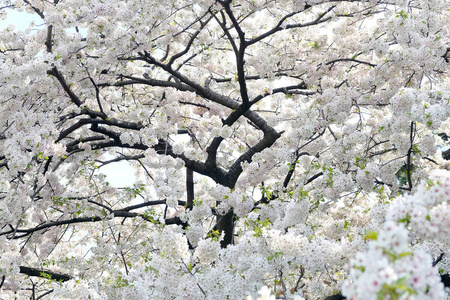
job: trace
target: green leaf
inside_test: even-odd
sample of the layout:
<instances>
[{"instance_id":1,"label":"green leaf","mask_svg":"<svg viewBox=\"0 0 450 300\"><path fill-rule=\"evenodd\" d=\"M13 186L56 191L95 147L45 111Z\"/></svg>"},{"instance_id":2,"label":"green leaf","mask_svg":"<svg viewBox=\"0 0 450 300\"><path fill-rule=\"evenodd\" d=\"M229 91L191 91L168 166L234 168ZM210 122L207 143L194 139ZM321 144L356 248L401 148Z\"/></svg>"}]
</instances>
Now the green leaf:
<instances>
[{"instance_id":1,"label":"green leaf","mask_svg":"<svg viewBox=\"0 0 450 300\"><path fill-rule=\"evenodd\" d=\"M398 255L399 258L412 255L414 253L410 252L403 252Z\"/></svg>"},{"instance_id":2,"label":"green leaf","mask_svg":"<svg viewBox=\"0 0 450 300\"><path fill-rule=\"evenodd\" d=\"M353 266L353 268L362 271L360 272L365 272L365 267L363 266Z\"/></svg>"},{"instance_id":3,"label":"green leaf","mask_svg":"<svg viewBox=\"0 0 450 300\"><path fill-rule=\"evenodd\" d=\"M364 238L366 240L377 240L378 236L378 233L374 231L371 231L367 233Z\"/></svg>"}]
</instances>

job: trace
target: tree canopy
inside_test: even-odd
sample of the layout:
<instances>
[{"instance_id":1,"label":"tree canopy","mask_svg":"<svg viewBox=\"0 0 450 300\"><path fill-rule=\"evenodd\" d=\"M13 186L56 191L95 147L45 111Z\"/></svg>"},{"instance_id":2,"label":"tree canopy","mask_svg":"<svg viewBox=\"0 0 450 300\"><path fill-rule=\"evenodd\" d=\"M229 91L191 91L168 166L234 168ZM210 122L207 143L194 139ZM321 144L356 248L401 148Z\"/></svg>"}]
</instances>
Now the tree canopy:
<instances>
[{"instance_id":1,"label":"tree canopy","mask_svg":"<svg viewBox=\"0 0 450 300\"><path fill-rule=\"evenodd\" d=\"M245 298L322 299L331 296L352 299L445 299L444 284L450 270L450 158L448 139L450 124L450 2L446 0L372 0L368 1L282 0L168 0L99 0L1 0L0 17L13 10L38 15L41 20L20 31L12 23L0 32L0 295L36 299L241 299ZM135 169L137 181L131 186L111 186L102 168L126 161Z\"/></svg>"}]
</instances>

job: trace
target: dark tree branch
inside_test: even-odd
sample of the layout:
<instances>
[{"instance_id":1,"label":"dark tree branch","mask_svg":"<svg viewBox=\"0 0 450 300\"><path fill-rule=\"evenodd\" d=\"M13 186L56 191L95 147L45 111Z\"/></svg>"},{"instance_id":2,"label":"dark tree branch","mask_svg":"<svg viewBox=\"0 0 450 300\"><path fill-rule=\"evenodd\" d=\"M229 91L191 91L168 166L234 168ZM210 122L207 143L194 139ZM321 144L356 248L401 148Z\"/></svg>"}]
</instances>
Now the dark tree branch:
<instances>
[{"instance_id":1,"label":"dark tree branch","mask_svg":"<svg viewBox=\"0 0 450 300\"><path fill-rule=\"evenodd\" d=\"M100 97L100 93L99 88L96 83L90 75L88 69L86 69L87 73L88 73L89 79L92 84L93 85L95 90L97 103L99 107L101 113L104 114L104 113L101 102Z\"/></svg>"},{"instance_id":2,"label":"dark tree branch","mask_svg":"<svg viewBox=\"0 0 450 300\"><path fill-rule=\"evenodd\" d=\"M59 142L60 141L78 129L87 124L92 124L97 123L97 124L102 122L102 120L96 119L80 119L78 122L72 125L68 128L64 130L61 131L58 137L55 141L55 142Z\"/></svg>"},{"instance_id":3,"label":"dark tree branch","mask_svg":"<svg viewBox=\"0 0 450 300\"><path fill-rule=\"evenodd\" d=\"M392 187L394 185L386 183L377 179L375 181L376 184L390 186L388 187ZM411 190L407 187L397 187L401 190L406 190L408 191Z\"/></svg>"},{"instance_id":4,"label":"dark tree branch","mask_svg":"<svg viewBox=\"0 0 450 300\"><path fill-rule=\"evenodd\" d=\"M233 47L235 51L236 61L236 65L238 78L238 82L240 87L240 92L244 108L248 109L250 106L247 88L245 77L245 59L244 61L245 50L247 46L245 39L245 34L239 24L231 10L230 3L228 2L220 2L224 8L226 13L230 19L232 23L234 28L237 32L239 37L239 49L235 49L235 47Z\"/></svg>"},{"instance_id":5,"label":"dark tree branch","mask_svg":"<svg viewBox=\"0 0 450 300\"><path fill-rule=\"evenodd\" d=\"M407 161L406 165L407 169L407 174L408 186L407 190L411 191L413 186L412 181L411 175L412 169L412 163L411 159L413 146L415 135L415 122L411 122L410 129L410 147L408 150L407 157Z\"/></svg>"},{"instance_id":6,"label":"dark tree branch","mask_svg":"<svg viewBox=\"0 0 450 300\"><path fill-rule=\"evenodd\" d=\"M126 160L126 161L131 160L138 160L144 158L145 156L144 154L140 154L138 155L134 155L128 156L126 155L109 160L105 161L96 160L96 162L98 162L102 165L98 167L100 168L111 163L113 163Z\"/></svg>"},{"instance_id":7,"label":"dark tree branch","mask_svg":"<svg viewBox=\"0 0 450 300\"><path fill-rule=\"evenodd\" d=\"M230 43L235 54L237 57L239 51L237 46L234 40L227 27L226 26L226 19L225 15L221 10L221 14L223 21L221 22L214 13L210 9L210 12L213 16L222 29L225 35Z\"/></svg>"},{"instance_id":8,"label":"dark tree branch","mask_svg":"<svg viewBox=\"0 0 450 300\"><path fill-rule=\"evenodd\" d=\"M446 51L446 53L442 56L447 63L448 63L450 62L449 58L450 48L447 48Z\"/></svg>"},{"instance_id":9,"label":"dark tree branch","mask_svg":"<svg viewBox=\"0 0 450 300\"><path fill-rule=\"evenodd\" d=\"M252 105L256 103L262 99L270 95L279 93L290 94L294 94L311 95L316 94L316 92L312 92L298 91L299 90L306 90L307 88L306 84L303 82L297 85L276 88L271 92L267 92L263 95L259 95L253 99L250 103Z\"/></svg>"},{"instance_id":10,"label":"dark tree branch","mask_svg":"<svg viewBox=\"0 0 450 300\"><path fill-rule=\"evenodd\" d=\"M31 4L29 0L24 0L24 2L29 5L30 5L31 8L38 14L40 18L45 19L45 17L43 11L42 11L38 8Z\"/></svg>"},{"instance_id":11,"label":"dark tree branch","mask_svg":"<svg viewBox=\"0 0 450 300\"><path fill-rule=\"evenodd\" d=\"M441 277L441 281L444 285L444 287L449 288L450 286L450 274L446 273L448 274L444 274L440 275Z\"/></svg>"},{"instance_id":12,"label":"dark tree branch","mask_svg":"<svg viewBox=\"0 0 450 300\"><path fill-rule=\"evenodd\" d=\"M99 112L90 110L86 108L82 108L79 113L72 112L68 114L60 116L59 119L61 122L65 121L69 119L72 119L78 116L84 115L88 115L93 118L99 117L100 118L104 119L107 117L106 114Z\"/></svg>"},{"instance_id":13,"label":"dark tree branch","mask_svg":"<svg viewBox=\"0 0 450 300\"><path fill-rule=\"evenodd\" d=\"M432 266L434 267L441 261L442 261L443 258L445 254L446 253L442 252L441 253L434 261L433 259Z\"/></svg>"},{"instance_id":14,"label":"dark tree branch","mask_svg":"<svg viewBox=\"0 0 450 300\"><path fill-rule=\"evenodd\" d=\"M32 228L24 229L17 229L11 228L10 230L6 231L0 233L0 236L5 235L10 235L7 239L18 239L29 235L33 233L41 231L49 228L73 224L85 223L94 222L104 221L106 217L94 216L92 217L82 217L69 219L65 220L51 221L41 225ZM163 201L152 201L137 205L132 206L117 210L107 209L112 217L125 218L134 218L139 217L147 221L152 223L159 224L159 221L154 219L150 216L141 213L137 213L129 212L131 210L154 205L164 204L165 200ZM166 220L168 221L164 224L179 224L173 222L183 222L179 221L175 221L175 218ZM179 204L181 205L185 205L185 201L180 201Z\"/></svg>"},{"instance_id":15,"label":"dark tree branch","mask_svg":"<svg viewBox=\"0 0 450 300\"><path fill-rule=\"evenodd\" d=\"M305 152L299 152L297 151L295 159L291 162L290 167L290 169L283 182L283 187L286 189L292 177L296 167L298 159L302 156L305 155L309 155L309 153Z\"/></svg>"},{"instance_id":16,"label":"dark tree branch","mask_svg":"<svg viewBox=\"0 0 450 300\"><path fill-rule=\"evenodd\" d=\"M305 184L306 185L310 183L319 177L323 175L323 172L318 172L320 173L316 174L308 179Z\"/></svg>"},{"instance_id":17,"label":"dark tree branch","mask_svg":"<svg viewBox=\"0 0 450 300\"><path fill-rule=\"evenodd\" d=\"M229 245L233 243L235 216L232 208L226 214L220 217L216 224L213 228L213 230L217 230L222 233L223 231L224 233L224 237L222 241L220 243L222 248L226 248Z\"/></svg>"},{"instance_id":18,"label":"dark tree branch","mask_svg":"<svg viewBox=\"0 0 450 300\"><path fill-rule=\"evenodd\" d=\"M378 65L372 63L359 60L358 60L354 58L339 58L326 62L325 65L327 65L334 64L338 62L348 62L346 61L355 62L360 64L364 64L374 67Z\"/></svg>"},{"instance_id":19,"label":"dark tree branch","mask_svg":"<svg viewBox=\"0 0 450 300\"><path fill-rule=\"evenodd\" d=\"M66 93L70 98L73 103L78 106L81 106L83 103L78 97L70 88L60 71L55 67L54 66L51 70L47 71L47 74L54 76L59 82L63 88Z\"/></svg>"},{"instance_id":20,"label":"dark tree branch","mask_svg":"<svg viewBox=\"0 0 450 300\"><path fill-rule=\"evenodd\" d=\"M192 170L188 168L186 168L186 186L187 198L186 209L192 210L194 205L194 198L195 200L194 193L194 179L193 177L194 175Z\"/></svg>"},{"instance_id":21,"label":"dark tree branch","mask_svg":"<svg viewBox=\"0 0 450 300\"><path fill-rule=\"evenodd\" d=\"M177 59L181 57L187 53L190 49L194 41L201 32L203 29L209 22L213 17L211 16L204 22L202 22L201 19L199 21L201 25L199 29L193 34L187 43L187 44L184 50L172 56L167 64L169 66L171 66L174 62Z\"/></svg>"},{"instance_id":22,"label":"dark tree branch","mask_svg":"<svg viewBox=\"0 0 450 300\"><path fill-rule=\"evenodd\" d=\"M22 266L20 266L20 273L25 274L29 276L33 276L43 278L64 282L72 279L73 277L70 276L65 274L56 273L51 271L40 269Z\"/></svg>"},{"instance_id":23,"label":"dark tree branch","mask_svg":"<svg viewBox=\"0 0 450 300\"><path fill-rule=\"evenodd\" d=\"M442 155L443 159L448 160L450 160L450 149L446 149L448 150L442 152Z\"/></svg>"},{"instance_id":24,"label":"dark tree branch","mask_svg":"<svg viewBox=\"0 0 450 300\"><path fill-rule=\"evenodd\" d=\"M228 176L230 184L234 187L234 185L242 172L242 168L241 163L244 162L251 162L253 155L271 147L281 135L281 134L274 130L265 134L263 139L259 141L256 145L252 147L243 154L234 162L230 168Z\"/></svg>"},{"instance_id":25,"label":"dark tree branch","mask_svg":"<svg viewBox=\"0 0 450 300\"><path fill-rule=\"evenodd\" d=\"M0 168L4 167L8 168L7 161L2 161L4 162L0 162Z\"/></svg>"},{"instance_id":26,"label":"dark tree branch","mask_svg":"<svg viewBox=\"0 0 450 300\"><path fill-rule=\"evenodd\" d=\"M281 71L279 72L274 74L275 77L288 77L298 79L300 79L300 75L292 75L285 72L286 71L282 72ZM247 81L250 80L266 79L270 77L266 76L264 76L262 77L258 75L249 75L244 77ZM216 77L210 79L213 80L218 83L230 82L234 80L233 78L214 78Z\"/></svg>"},{"instance_id":27,"label":"dark tree branch","mask_svg":"<svg viewBox=\"0 0 450 300\"><path fill-rule=\"evenodd\" d=\"M345 297L340 294L335 294L337 295L332 295L325 298L324 300L342 300L347 298Z\"/></svg>"},{"instance_id":28,"label":"dark tree branch","mask_svg":"<svg viewBox=\"0 0 450 300\"><path fill-rule=\"evenodd\" d=\"M52 51L52 37L53 25L49 25L47 29L47 38L45 43L46 47L46 51L49 53L53 52Z\"/></svg>"},{"instance_id":29,"label":"dark tree branch","mask_svg":"<svg viewBox=\"0 0 450 300\"><path fill-rule=\"evenodd\" d=\"M289 14L282 18L275 27L259 36L254 38L247 42L248 46L256 43L270 36L279 31L295 28L307 27L310 26L315 25L329 21L331 17L324 18L324 16L334 9L334 6L329 7L326 11L322 13L313 21L301 24L302 23L296 24L288 24L283 26L284 21L289 18L303 11L312 7L311 5L306 5L302 11L297 11Z\"/></svg>"},{"instance_id":30,"label":"dark tree branch","mask_svg":"<svg viewBox=\"0 0 450 300\"><path fill-rule=\"evenodd\" d=\"M50 294L55 290L51 289L42 294L37 297L36 300L43 299L43 297L44 297Z\"/></svg>"},{"instance_id":31,"label":"dark tree branch","mask_svg":"<svg viewBox=\"0 0 450 300\"><path fill-rule=\"evenodd\" d=\"M125 208L120 209L120 211L130 211L132 210L141 208L146 207L158 205L166 204L166 200L152 200L154 201L150 201L135 205L125 207ZM184 201L179 200L178 203L178 205L182 206L186 205L186 202Z\"/></svg>"},{"instance_id":32,"label":"dark tree branch","mask_svg":"<svg viewBox=\"0 0 450 300\"><path fill-rule=\"evenodd\" d=\"M78 144L81 143L85 143L95 141L106 140L106 139L103 135L99 135L97 136L91 136L83 138L76 139L71 142L66 144L66 151L69 152L73 151L78 149Z\"/></svg>"}]
</instances>

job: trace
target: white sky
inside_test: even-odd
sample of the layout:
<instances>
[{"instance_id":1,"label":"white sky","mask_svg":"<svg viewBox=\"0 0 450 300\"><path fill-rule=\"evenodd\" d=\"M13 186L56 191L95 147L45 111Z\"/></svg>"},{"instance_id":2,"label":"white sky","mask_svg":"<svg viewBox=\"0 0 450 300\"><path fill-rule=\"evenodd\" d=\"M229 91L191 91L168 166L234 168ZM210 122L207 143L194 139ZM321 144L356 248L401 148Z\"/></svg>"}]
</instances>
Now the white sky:
<instances>
[{"instance_id":1,"label":"white sky","mask_svg":"<svg viewBox=\"0 0 450 300\"><path fill-rule=\"evenodd\" d=\"M41 24L43 23L41 18L34 14L29 14L25 12L19 12L8 9L8 15L6 19L4 20L0 20L0 30L2 30L8 26L10 24L14 24L17 29L22 30L26 29L33 20L36 24Z\"/></svg>"},{"instance_id":2,"label":"white sky","mask_svg":"<svg viewBox=\"0 0 450 300\"><path fill-rule=\"evenodd\" d=\"M100 168L100 173L105 174L106 176L106 181L108 181L111 186L116 187L132 186L136 182L138 178L136 178L134 169L128 162L124 161L120 161L106 165ZM104 160L114 159L114 157L106 154Z\"/></svg>"}]
</instances>

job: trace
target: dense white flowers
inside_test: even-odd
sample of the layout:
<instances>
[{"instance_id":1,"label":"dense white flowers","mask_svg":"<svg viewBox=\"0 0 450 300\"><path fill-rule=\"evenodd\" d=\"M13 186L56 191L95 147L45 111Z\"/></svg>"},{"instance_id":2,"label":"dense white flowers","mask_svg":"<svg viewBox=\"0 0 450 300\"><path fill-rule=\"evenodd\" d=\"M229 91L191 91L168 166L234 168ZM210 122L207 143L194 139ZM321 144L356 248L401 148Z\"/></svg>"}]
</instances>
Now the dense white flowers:
<instances>
[{"instance_id":1,"label":"dense white flowers","mask_svg":"<svg viewBox=\"0 0 450 300\"><path fill-rule=\"evenodd\" d=\"M124 144L126 144L131 145L132 143L132 137L129 132L125 132L120 135L120 141Z\"/></svg>"},{"instance_id":2,"label":"dense white flowers","mask_svg":"<svg viewBox=\"0 0 450 300\"><path fill-rule=\"evenodd\" d=\"M258 292L258 296L257 300L275 300L276 298L276 297L272 292L270 288L266 286L263 286ZM296 295L293 299L296 300L303 300L305 299L301 296ZM253 299L252 297L248 297L247 300L251 300Z\"/></svg>"},{"instance_id":3,"label":"dense white flowers","mask_svg":"<svg viewBox=\"0 0 450 300\"><path fill-rule=\"evenodd\" d=\"M402 225L401 226L391 221L385 223L383 230L377 234L376 232L368 233L367 238L372 239L369 243L369 248L367 252L359 252L354 259L350 260L351 268L348 281L343 284L343 295L350 299L443 299L445 296L443 285L440 281L439 271L437 267L432 267L432 257L424 251L419 250L413 251L409 245L408 240L408 230Z\"/></svg>"},{"instance_id":4,"label":"dense white flowers","mask_svg":"<svg viewBox=\"0 0 450 300\"><path fill-rule=\"evenodd\" d=\"M220 251L220 245L218 241L208 240L202 240L199 242L197 247L194 253L195 257L197 257L202 264L207 265L211 263L217 259L219 255Z\"/></svg>"},{"instance_id":5,"label":"dense white flowers","mask_svg":"<svg viewBox=\"0 0 450 300\"><path fill-rule=\"evenodd\" d=\"M428 239L442 242L449 243L448 237L450 236L450 171L436 171L432 172L429 180L423 182L417 187L417 191L412 195L397 198L390 206L385 218L389 220L402 222L412 229L413 234L418 238L423 239Z\"/></svg>"},{"instance_id":6,"label":"dense white flowers","mask_svg":"<svg viewBox=\"0 0 450 300\"><path fill-rule=\"evenodd\" d=\"M89 282L82 280L74 281L76 280L72 280L68 282L63 284L53 284L54 291L55 292L51 294L50 299L74 299L74 295L80 299L88 299L99 300L108 299L108 297L100 292L98 284L94 281L95 282Z\"/></svg>"},{"instance_id":7,"label":"dense white flowers","mask_svg":"<svg viewBox=\"0 0 450 300\"><path fill-rule=\"evenodd\" d=\"M0 19L12 11L33 13L39 19L23 30L19 24L0 27L0 294L2 298L113 299L320 299L342 292L350 299L435 299L444 296L438 275L450 272L450 182L448 152L450 120L450 14L448 0L382 1L264 0L245 1L185 0L0 1ZM49 280L47 271L72 277L64 283ZM107 167L116 168L117 178L111 179ZM126 174L123 164L135 169L132 177ZM27 275L24 266L34 270Z\"/></svg>"}]
</instances>

